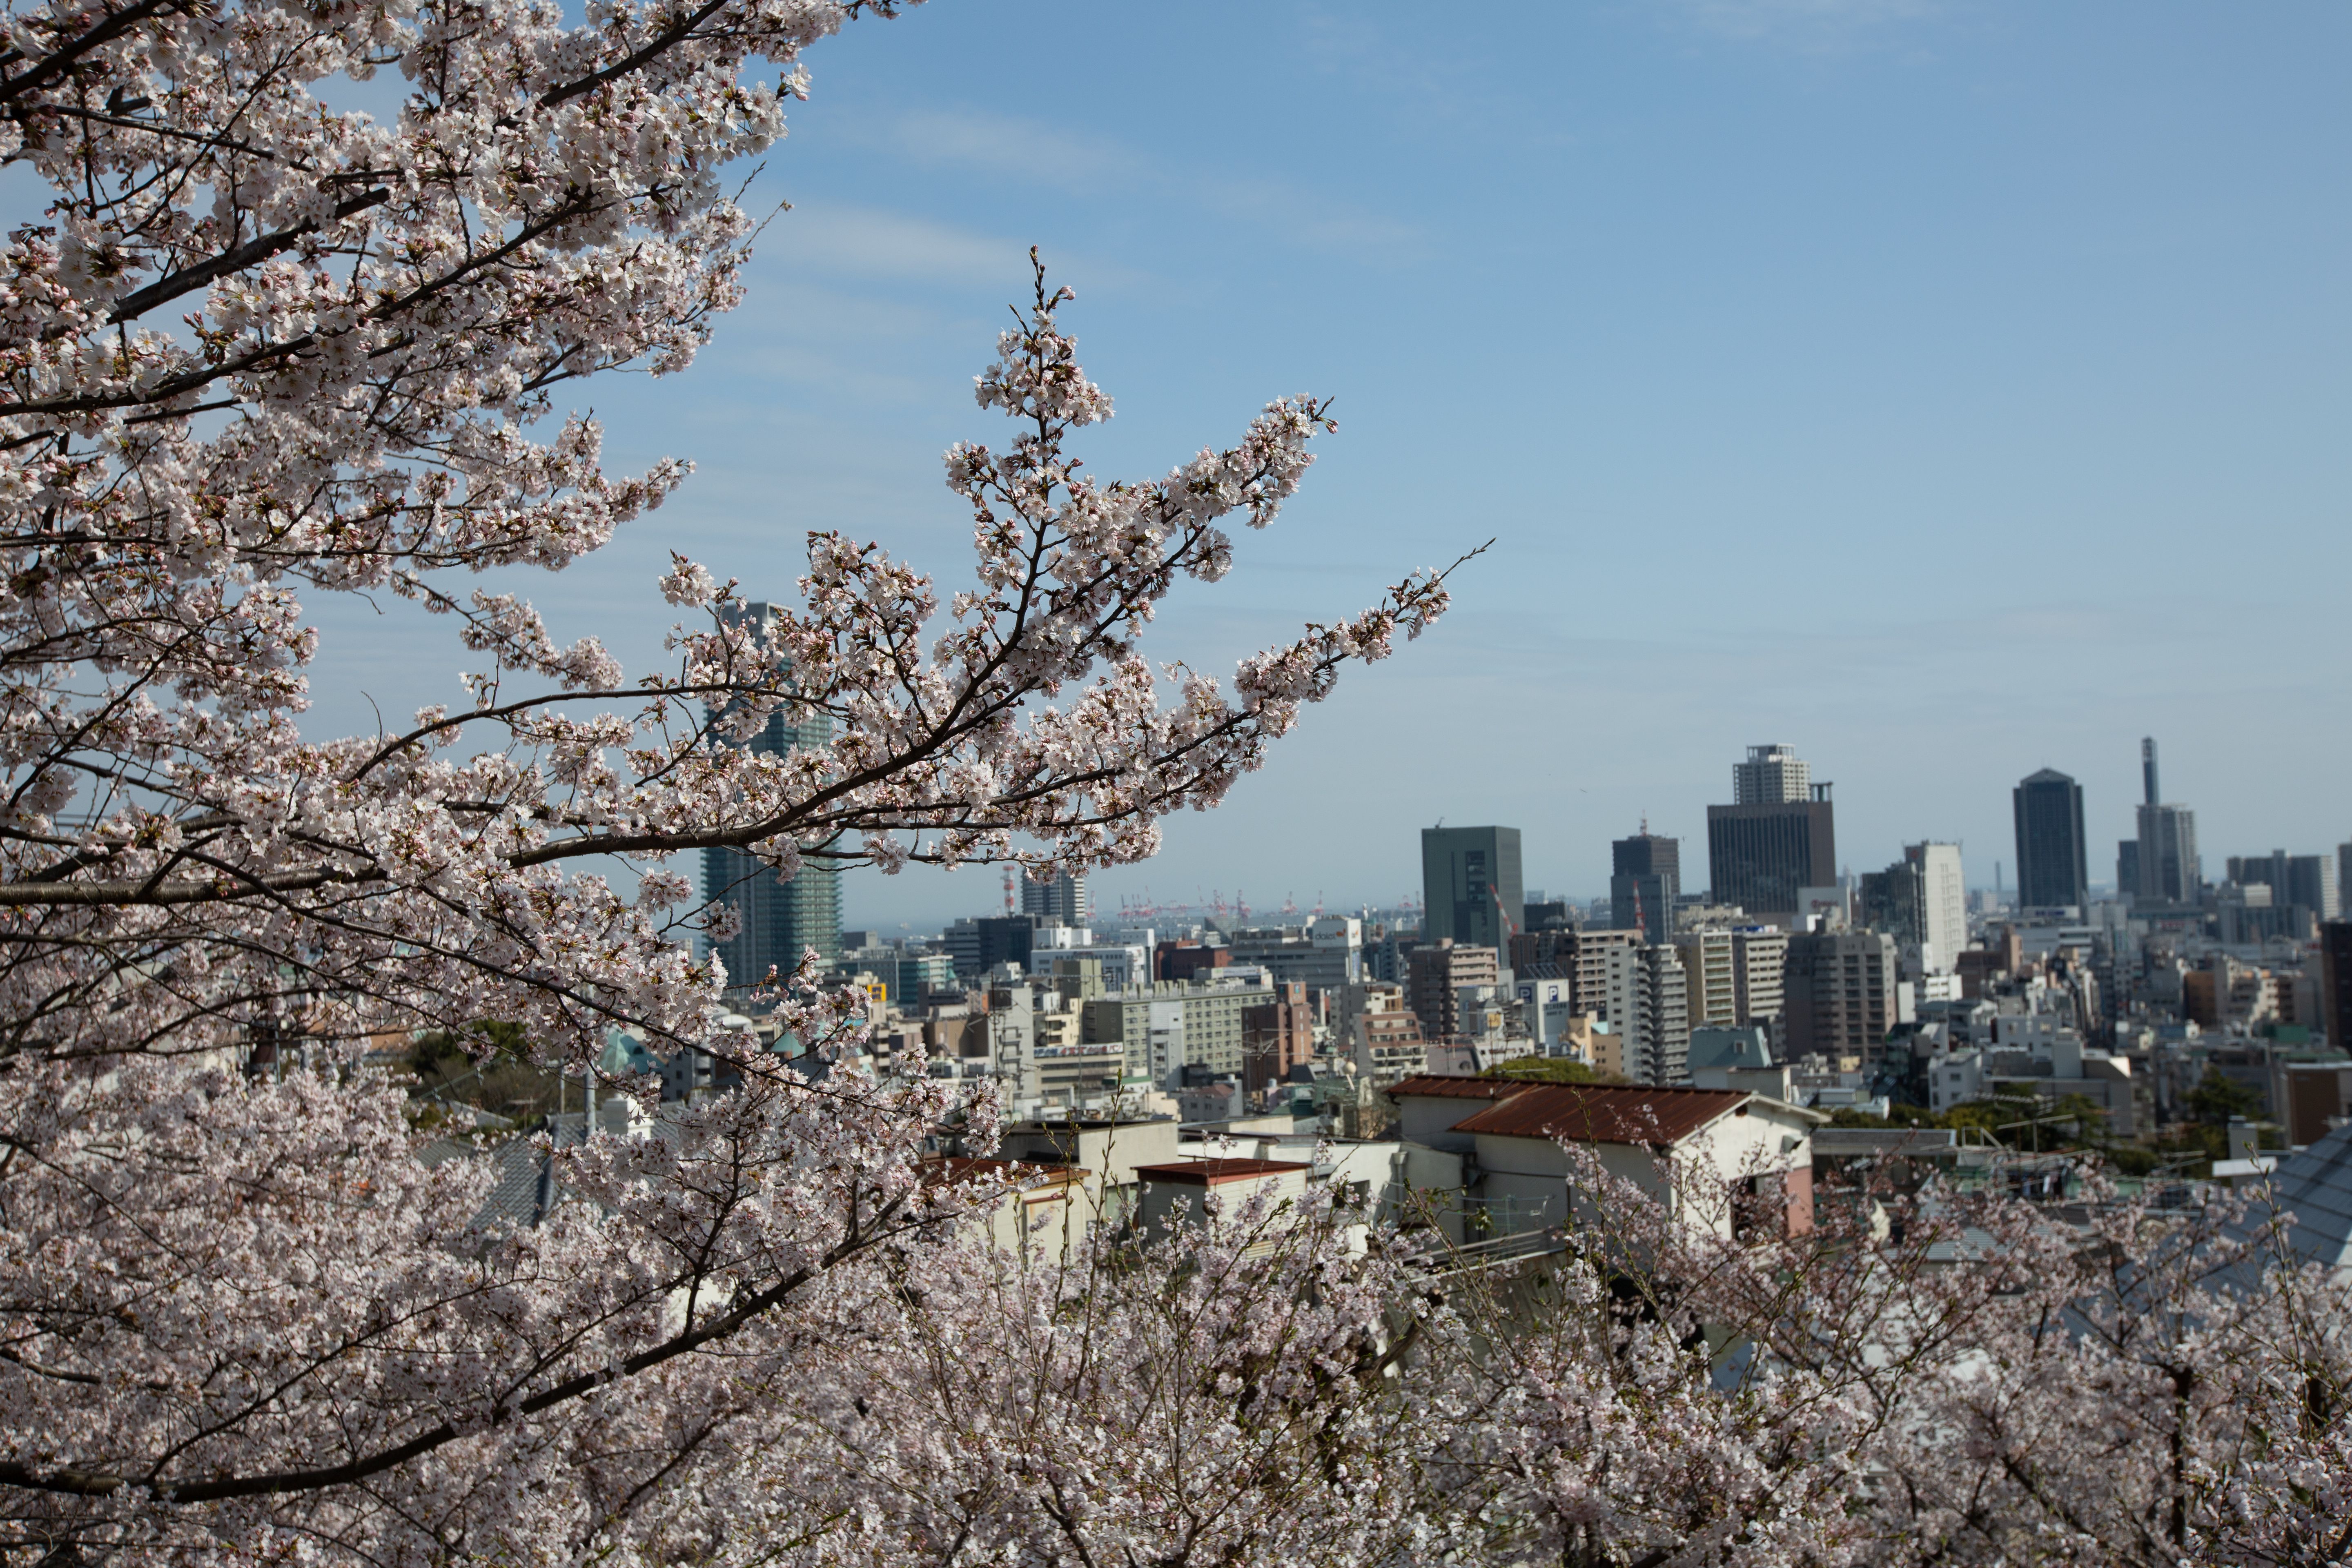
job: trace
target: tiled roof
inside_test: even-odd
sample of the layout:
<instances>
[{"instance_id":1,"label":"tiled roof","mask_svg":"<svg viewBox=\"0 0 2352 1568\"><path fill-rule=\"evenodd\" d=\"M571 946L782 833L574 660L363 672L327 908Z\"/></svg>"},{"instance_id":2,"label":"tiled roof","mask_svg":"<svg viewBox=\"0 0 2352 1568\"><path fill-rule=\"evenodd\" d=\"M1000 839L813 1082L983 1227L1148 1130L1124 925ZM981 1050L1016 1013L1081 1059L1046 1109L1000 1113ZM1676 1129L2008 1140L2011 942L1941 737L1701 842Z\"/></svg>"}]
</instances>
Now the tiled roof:
<instances>
[{"instance_id":1,"label":"tiled roof","mask_svg":"<svg viewBox=\"0 0 2352 1568\"><path fill-rule=\"evenodd\" d=\"M1756 1097L1745 1091L1601 1085L1549 1085L1533 1088L1455 1123L1454 1131L1533 1138L1558 1138L1573 1142L1636 1144L1675 1143Z\"/></svg>"},{"instance_id":2,"label":"tiled roof","mask_svg":"<svg viewBox=\"0 0 2352 1568\"><path fill-rule=\"evenodd\" d=\"M1427 1074L1410 1077L1388 1087L1385 1092L1392 1098L1415 1096L1496 1100L1508 1098L1535 1086L1524 1080L1494 1079L1471 1077Z\"/></svg>"},{"instance_id":3,"label":"tiled roof","mask_svg":"<svg viewBox=\"0 0 2352 1568\"><path fill-rule=\"evenodd\" d=\"M1308 1172L1314 1167L1305 1163L1236 1158L1187 1161L1137 1166L1136 1173L1148 1180L1160 1180L1209 1185L1289 1172Z\"/></svg>"},{"instance_id":4,"label":"tiled roof","mask_svg":"<svg viewBox=\"0 0 2352 1568\"><path fill-rule=\"evenodd\" d=\"M2271 1201L2294 1220L2288 1239L2300 1258L2332 1271L2352 1265L2352 1123L2333 1130L2304 1150L2281 1161L2270 1180Z\"/></svg>"}]
</instances>

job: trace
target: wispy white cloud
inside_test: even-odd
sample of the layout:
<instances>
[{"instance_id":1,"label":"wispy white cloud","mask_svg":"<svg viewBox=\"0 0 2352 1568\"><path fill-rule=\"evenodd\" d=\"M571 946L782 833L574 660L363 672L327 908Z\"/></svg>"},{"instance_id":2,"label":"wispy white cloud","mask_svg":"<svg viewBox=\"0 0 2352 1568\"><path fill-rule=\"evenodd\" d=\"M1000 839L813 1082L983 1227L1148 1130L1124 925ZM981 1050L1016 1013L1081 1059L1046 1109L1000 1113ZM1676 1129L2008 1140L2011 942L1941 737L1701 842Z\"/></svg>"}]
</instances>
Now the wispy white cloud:
<instances>
[{"instance_id":1,"label":"wispy white cloud","mask_svg":"<svg viewBox=\"0 0 2352 1568\"><path fill-rule=\"evenodd\" d=\"M1319 195L1309 189L1257 174L1232 179L1212 171L1172 167L1114 140L1030 120L982 111L923 110L900 115L870 140L917 166L966 170L1009 182L1044 185L1087 196L1130 204L1178 204L1254 229L1269 239L1312 248L1393 251L1417 239L1420 230L1402 220ZM898 251L908 247L896 237L875 236L883 248Z\"/></svg>"},{"instance_id":2,"label":"wispy white cloud","mask_svg":"<svg viewBox=\"0 0 2352 1568\"><path fill-rule=\"evenodd\" d=\"M982 111L919 110L902 115L880 130L891 149L918 164L969 169L999 177L1068 189L1093 188L1138 176L1142 162L1129 149L1100 136L1080 135L1045 122Z\"/></svg>"},{"instance_id":3,"label":"wispy white cloud","mask_svg":"<svg viewBox=\"0 0 2352 1568\"><path fill-rule=\"evenodd\" d=\"M1026 244L892 212L817 203L782 215L761 241L762 247L801 270L837 276L1001 285L1015 284L1022 279Z\"/></svg>"}]
</instances>

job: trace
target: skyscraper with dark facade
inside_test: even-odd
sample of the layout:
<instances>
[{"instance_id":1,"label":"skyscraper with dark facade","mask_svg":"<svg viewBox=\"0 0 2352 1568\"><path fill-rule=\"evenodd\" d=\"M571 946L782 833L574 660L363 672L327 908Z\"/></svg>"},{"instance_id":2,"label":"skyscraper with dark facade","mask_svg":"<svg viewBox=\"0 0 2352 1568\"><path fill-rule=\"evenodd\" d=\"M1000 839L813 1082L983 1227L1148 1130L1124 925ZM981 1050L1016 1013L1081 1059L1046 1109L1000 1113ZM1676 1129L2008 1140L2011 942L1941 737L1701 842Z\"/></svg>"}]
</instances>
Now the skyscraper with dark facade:
<instances>
[{"instance_id":1,"label":"skyscraper with dark facade","mask_svg":"<svg viewBox=\"0 0 2352 1568\"><path fill-rule=\"evenodd\" d=\"M1811 783L1809 768L1782 745L1750 746L1748 762L1735 765L1735 805L1707 807L1711 899L1717 904L1739 906L1754 917L1794 922L1802 889L1834 887L1837 878L1831 785Z\"/></svg>"},{"instance_id":2,"label":"skyscraper with dark facade","mask_svg":"<svg viewBox=\"0 0 2352 1568\"><path fill-rule=\"evenodd\" d=\"M2021 908L2088 908L2087 855L2082 787L2070 776L2047 767L2025 778L2013 789L2013 811L2018 875L2018 900Z\"/></svg>"},{"instance_id":3,"label":"skyscraper with dark facade","mask_svg":"<svg viewBox=\"0 0 2352 1568\"><path fill-rule=\"evenodd\" d=\"M1613 926L1619 930L1642 929L1648 942L1660 943L1670 942L1674 929L1674 909L1680 893L1678 839L1648 834L1645 823L1642 834L1612 842L1612 875L1611 884Z\"/></svg>"},{"instance_id":4,"label":"skyscraper with dark facade","mask_svg":"<svg viewBox=\"0 0 2352 1568\"><path fill-rule=\"evenodd\" d=\"M1510 935L1523 928L1524 905L1520 831L1515 827L1487 826L1448 828L1440 826L1422 830L1424 884L1423 942L1433 943L1449 938L1460 944L1507 950Z\"/></svg>"},{"instance_id":5,"label":"skyscraper with dark facade","mask_svg":"<svg viewBox=\"0 0 2352 1568\"><path fill-rule=\"evenodd\" d=\"M2161 804L2156 743L2152 738L2142 741L2145 802L2137 808L2137 897L2141 903L2180 907L2196 903L2202 882L2193 811L2182 805Z\"/></svg>"},{"instance_id":6,"label":"skyscraper with dark facade","mask_svg":"<svg viewBox=\"0 0 2352 1568\"><path fill-rule=\"evenodd\" d=\"M828 967L839 958L841 921L838 868L828 861L805 857L790 881L748 851L724 847L707 848L702 856L706 899L730 906L736 920L735 934L713 946L727 968L730 989L753 987L762 982L772 967L788 976L811 948ZM770 716L764 727L743 743L752 752L779 756L830 743L833 723L828 716L813 715L794 722L780 712ZM737 612L763 637L772 612L767 603L752 602Z\"/></svg>"}]
</instances>

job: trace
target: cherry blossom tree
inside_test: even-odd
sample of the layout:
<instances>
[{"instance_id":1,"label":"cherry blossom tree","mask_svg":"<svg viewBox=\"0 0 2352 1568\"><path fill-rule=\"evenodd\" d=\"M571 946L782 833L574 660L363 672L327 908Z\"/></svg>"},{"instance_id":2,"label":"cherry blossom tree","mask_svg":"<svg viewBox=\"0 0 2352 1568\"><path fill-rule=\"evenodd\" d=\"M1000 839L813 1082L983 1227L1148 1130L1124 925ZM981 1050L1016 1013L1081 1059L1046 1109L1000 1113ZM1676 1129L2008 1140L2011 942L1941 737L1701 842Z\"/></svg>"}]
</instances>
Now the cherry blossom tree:
<instances>
[{"instance_id":1,"label":"cherry blossom tree","mask_svg":"<svg viewBox=\"0 0 2352 1568\"><path fill-rule=\"evenodd\" d=\"M676 857L730 846L790 876L811 855L870 863L1103 865L1149 855L1165 812L1214 805L1350 661L1379 658L1444 609L1442 574L1410 576L1381 605L1244 661L1230 682L1145 660L1139 636L1176 584L1225 574L1231 518L1263 528L1301 480L1323 405L1288 398L1157 481L1097 482L1066 445L1111 405L1080 371L1045 278L977 393L1016 424L1010 445L950 451L948 483L974 516L974 583L941 605L928 577L841 533L812 536L798 604L757 627L705 566L680 557L657 586L678 612L669 667L631 679L593 637L561 647L521 598L466 589L465 574L572 563L673 492L687 465L607 475L594 421L558 408L574 382L618 367L679 373L740 289L755 226L727 181L780 136L807 47L888 0L601 0L577 26L541 0L405 4L58 0L10 6L0 54L0 152L48 185L49 207L8 239L0 402L0 1494L5 1548L69 1559L760 1554L734 1528L797 1368L887 1300L898 1259L944 1238L966 1198L929 1181L925 1140L944 1121L993 1117L919 1077L878 1082L856 1062L848 1004L803 974L778 978L795 1065L727 1030L701 904ZM536 1227L478 1225L492 1174L476 1162L418 1163L398 1087L364 1060L369 1045L491 1017L516 1026L543 1064L582 1069L615 1026L728 1058L742 1089L671 1118L662 1138L562 1150L562 1204ZM309 734L306 593L404 595L443 616L482 668L453 699L383 734ZM832 719L832 742L768 756L738 743L775 712ZM405 97L389 122L339 106L350 82L395 76Z\"/></svg>"}]
</instances>

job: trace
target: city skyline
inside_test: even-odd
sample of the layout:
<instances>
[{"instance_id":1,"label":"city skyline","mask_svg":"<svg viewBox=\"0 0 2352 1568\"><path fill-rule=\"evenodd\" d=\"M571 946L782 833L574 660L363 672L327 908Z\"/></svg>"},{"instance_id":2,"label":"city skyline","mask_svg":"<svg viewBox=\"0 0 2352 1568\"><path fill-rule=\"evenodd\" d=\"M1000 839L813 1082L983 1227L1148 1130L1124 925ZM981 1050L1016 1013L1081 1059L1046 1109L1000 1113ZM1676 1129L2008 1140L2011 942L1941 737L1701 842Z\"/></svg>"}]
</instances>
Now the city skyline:
<instances>
[{"instance_id":1,"label":"city skyline","mask_svg":"<svg viewBox=\"0 0 2352 1568\"><path fill-rule=\"evenodd\" d=\"M970 396L1034 245L1080 297L1064 319L1119 412L1079 447L1101 476L1158 474L1289 392L1333 395L1339 428L1274 530L1238 537L1232 577L1173 598L1143 648L1226 678L1237 658L1370 603L1401 573L1497 542L1455 577L1456 613L1381 667L1352 673L1213 816L1178 818L1157 863L1097 873L1098 900L1242 888L1255 902L1392 900L1418 884L1411 836L1434 820L1521 823L1532 886L1603 892L1609 844L1639 823L1697 846L1727 754L1780 735L1838 784L1840 858L1860 872L1924 838L1960 841L1972 884L2013 883L2010 789L2045 765L2083 782L2091 880L2104 883L2132 826L2139 736L2164 737L2169 794L2194 805L2206 859L2352 838L2325 784L2352 764L2331 594L2352 565L2340 519L2352 306L2339 282L2352 241L2330 154L2352 117L2329 72L2352 37L2341 8L2285 4L2259 28L2191 7L1638 5L1543 11L1437 40L1402 6L1190 8L1181 16L1027 2L1007 9L938 5L829 42L760 194L793 202L763 237L740 308L688 375L599 386L594 401L616 472L675 454L698 467L662 510L564 574L488 574L544 609L558 642L595 633L635 672L658 666L669 614L650 587L678 547L758 595L789 595L807 528L874 538L952 589L970 563L970 520L939 482L950 442L1002 437ZM320 606L317 733L373 733L381 715L465 700L423 612L389 601L376 611ZM844 918L893 928L992 908L991 873L848 879ZM1033 29L1052 37L1066 93L1007 113L970 85L1024 58ZM2252 591L2176 569L2221 537L2302 569ZM1265 166L1257 127L1302 116L1327 130L1318 154ZM1400 770L1398 744L1441 715L1443 765ZM1218 41L1239 28L1257 42L1240 69Z\"/></svg>"}]
</instances>

